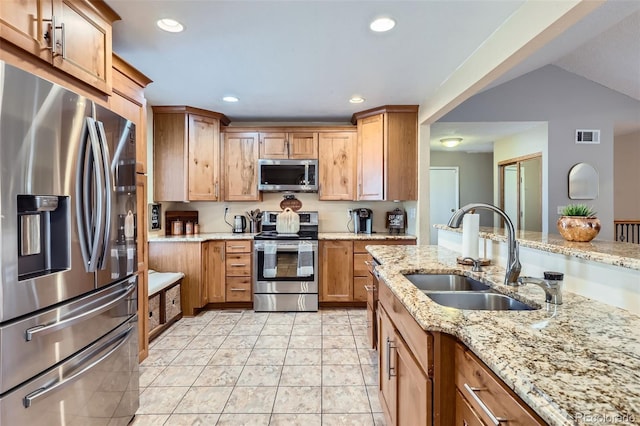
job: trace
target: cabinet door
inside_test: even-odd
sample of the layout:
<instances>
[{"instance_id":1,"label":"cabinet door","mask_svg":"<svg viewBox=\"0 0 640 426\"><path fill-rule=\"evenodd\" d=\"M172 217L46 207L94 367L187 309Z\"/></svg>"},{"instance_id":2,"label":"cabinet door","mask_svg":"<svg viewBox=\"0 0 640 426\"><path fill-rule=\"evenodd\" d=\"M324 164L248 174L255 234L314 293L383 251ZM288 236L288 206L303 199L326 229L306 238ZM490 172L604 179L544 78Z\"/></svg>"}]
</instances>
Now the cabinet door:
<instances>
[{"instance_id":1,"label":"cabinet door","mask_svg":"<svg viewBox=\"0 0 640 426\"><path fill-rule=\"evenodd\" d=\"M347 302L352 301L353 287L353 245L352 241L320 241L320 249L319 260L321 267L320 282L321 280L320 297L320 301L336 301Z\"/></svg>"},{"instance_id":2,"label":"cabinet door","mask_svg":"<svg viewBox=\"0 0 640 426\"><path fill-rule=\"evenodd\" d=\"M224 241L208 241L203 244L203 273L204 277L203 284L203 293L206 293L206 303L218 303L225 302L225 258Z\"/></svg>"},{"instance_id":3,"label":"cabinet door","mask_svg":"<svg viewBox=\"0 0 640 426\"><path fill-rule=\"evenodd\" d=\"M335 133L320 133L319 136L319 200L354 200L355 170L355 134L352 132L337 132Z\"/></svg>"},{"instance_id":4,"label":"cabinet door","mask_svg":"<svg viewBox=\"0 0 640 426\"><path fill-rule=\"evenodd\" d=\"M56 33L56 43L54 47L53 64L56 67L106 93L110 94L112 86L112 28L110 23L80 0L53 0L53 14L56 18L56 25L61 29L53 29Z\"/></svg>"},{"instance_id":5,"label":"cabinet door","mask_svg":"<svg viewBox=\"0 0 640 426\"><path fill-rule=\"evenodd\" d=\"M154 168L154 201L188 201L188 156L187 149L186 118L185 114L161 113L154 112L153 120L154 134L153 148Z\"/></svg>"},{"instance_id":6,"label":"cabinet door","mask_svg":"<svg viewBox=\"0 0 640 426\"><path fill-rule=\"evenodd\" d=\"M456 400L455 405L456 409L455 414L455 421L456 425L467 426L486 426L479 417L471 407L464 397L461 396L460 392L456 389Z\"/></svg>"},{"instance_id":7,"label":"cabinet door","mask_svg":"<svg viewBox=\"0 0 640 426\"><path fill-rule=\"evenodd\" d=\"M386 200L417 200L418 157L417 140L417 112L387 113L387 120L384 125L387 139L385 145L385 180L386 185L384 194Z\"/></svg>"},{"instance_id":8,"label":"cabinet door","mask_svg":"<svg viewBox=\"0 0 640 426\"><path fill-rule=\"evenodd\" d=\"M260 139L259 158L266 159L288 159L288 153L287 134L279 132L275 133L264 133L260 132Z\"/></svg>"},{"instance_id":9,"label":"cabinet door","mask_svg":"<svg viewBox=\"0 0 640 426\"><path fill-rule=\"evenodd\" d=\"M225 145L224 149L225 163L225 186L224 197L226 201L260 201L258 189L257 174L258 144L258 133L225 133Z\"/></svg>"},{"instance_id":10,"label":"cabinet door","mask_svg":"<svg viewBox=\"0 0 640 426\"><path fill-rule=\"evenodd\" d=\"M383 190L384 184L384 114L377 115L358 120L357 169L357 200L384 200L384 195Z\"/></svg>"},{"instance_id":11,"label":"cabinet door","mask_svg":"<svg viewBox=\"0 0 640 426\"><path fill-rule=\"evenodd\" d=\"M393 325L385 311L379 304L377 311L378 317L378 336L379 378L379 397L385 416L388 425L395 425L397 417L397 407L396 403L397 399L397 378L395 369L396 361L396 355L394 347L396 338Z\"/></svg>"},{"instance_id":12,"label":"cabinet door","mask_svg":"<svg viewBox=\"0 0 640 426\"><path fill-rule=\"evenodd\" d=\"M189 200L196 201L219 201L219 165L220 161L219 156L220 149L219 142L219 121L213 118L200 116L193 114L189 114L188 125L189 142L188 155L188 174Z\"/></svg>"},{"instance_id":13,"label":"cabinet door","mask_svg":"<svg viewBox=\"0 0 640 426\"><path fill-rule=\"evenodd\" d=\"M396 421L398 425L407 426L423 426L431 423L432 413L432 382L422 370L402 338L396 333L394 338L396 358L395 359L395 371L397 378L396 412L397 414Z\"/></svg>"},{"instance_id":14,"label":"cabinet door","mask_svg":"<svg viewBox=\"0 0 640 426\"><path fill-rule=\"evenodd\" d=\"M51 55L45 35L48 30L48 23L44 20L51 20L52 8L51 0L34 1L14 0L2 0L0 3L0 38L4 39L34 55L39 57L47 61L51 61Z\"/></svg>"},{"instance_id":15,"label":"cabinet door","mask_svg":"<svg viewBox=\"0 0 640 426\"><path fill-rule=\"evenodd\" d=\"M288 153L290 159L318 159L318 132L310 132L308 133L288 133Z\"/></svg>"}]
</instances>

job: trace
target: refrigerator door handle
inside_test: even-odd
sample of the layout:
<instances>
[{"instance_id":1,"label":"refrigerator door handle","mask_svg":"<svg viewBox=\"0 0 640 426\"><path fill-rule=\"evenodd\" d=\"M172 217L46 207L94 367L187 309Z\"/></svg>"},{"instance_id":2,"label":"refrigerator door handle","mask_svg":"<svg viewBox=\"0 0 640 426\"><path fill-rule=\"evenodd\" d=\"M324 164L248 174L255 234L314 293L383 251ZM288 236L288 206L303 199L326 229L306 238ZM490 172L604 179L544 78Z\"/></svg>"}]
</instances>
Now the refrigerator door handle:
<instances>
[{"instance_id":1,"label":"refrigerator door handle","mask_svg":"<svg viewBox=\"0 0 640 426\"><path fill-rule=\"evenodd\" d=\"M99 266L98 263L99 255L103 254L105 242L102 237L105 230L105 216L108 216L105 207L105 193L110 191L106 190L104 179L105 175L104 166L104 159L99 138L97 132L96 121L92 118L87 118L89 133L93 155L93 162L95 170L95 199L96 203L94 211L97 217L94 227L94 231L92 240L92 248L91 257L89 263L89 272L96 272ZM85 185L91 184L85 181Z\"/></svg>"},{"instance_id":2,"label":"refrigerator door handle","mask_svg":"<svg viewBox=\"0 0 640 426\"><path fill-rule=\"evenodd\" d=\"M131 295L136 287L135 282L124 289L124 293L107 303L77 315L46 325L37 325L26 330L25 335L25 340L30 341L35 337L48 334L55 331L72 326L89 318L98 315L111 309L118 304L124 299Z\"/></svg>"},{"instance_id":3,"label":"refrigerator door handle","mask_svg":"<svg viewBox=\"0 0 640 426\"><path fill-rule=\"evenodd\" d=\"M107 254L109 246L111 231L111 219L112 197L112 192L114 189L115 180L111 173L111 163L109 155L108 145L103 123L99 121L96 121L99 139L102 149L102 156L104 177L105 210L106 214L105 227L102 235L101 248L98 267L105 270Z\"/></svg>"},{"instance_id":4,"label":"refrigerator door handle","mask_svg":"<svg viewBox=\"0 0 640 426\"><path fill-rule=\"evenodd\" d=\"M87 213L88 209L87 203L89 198L87 181L89 174L88 170L89 168L88 159L89 155L88 150L88 131L89 123L86 123L82 131L76 169L76 179L75 186L76 198L75 203L78 234L81 250L82 257L85 264L85 269L88 269L90 258L91 244L88 240L90 229L88 217Z\"/></svg>"},{"instance_id":5,"label":"refrigerator door handle","mask_svg":"<svg viewBox=\"0 0 640 426\"><path fill-rule=\"evenodd\" d=\"M134 327L129 327L128 329L113 338L102 347L97 349L92 355L96 355L96 352L101 352L108 347L115 344L115 346L98 359L92 362L73 374L48 386L43 387L27 395L23 399L23 404L25 408L31 407L37 400L45 397L49 394L69 385L100 364L123 346L126 342ZM81 361L80 365L87 364L94 356L90 356Z\"/></svg>"},{"instance_id":6,"label":"refrigerator door handle","mask_svg":"<svg viewBox=\"0 0 640 426\"><path fill-rule=\"evenodd\" d=\"M119 160L122 152L125 146L130 133L131 133L131 128L133 124L130 120L127 120L125 124L117 146L115 151L111 165L111 172L113 177L114 185L116 185L114 176L118 176Z\"/></svg>"}]
</instances>

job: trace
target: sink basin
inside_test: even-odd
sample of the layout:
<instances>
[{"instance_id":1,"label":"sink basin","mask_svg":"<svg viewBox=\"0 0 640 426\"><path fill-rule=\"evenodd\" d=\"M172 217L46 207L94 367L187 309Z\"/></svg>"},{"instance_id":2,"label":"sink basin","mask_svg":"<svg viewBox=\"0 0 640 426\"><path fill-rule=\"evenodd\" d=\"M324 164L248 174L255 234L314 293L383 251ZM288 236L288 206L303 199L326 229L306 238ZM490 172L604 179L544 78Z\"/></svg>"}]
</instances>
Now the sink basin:
<instances>
[{"instance_id":1,"label":"sink basin","mask_svg":"<svg viewBox=\"0 0 640 426\"><path fill-rule=\"evenodd\" d=\"M489 286L479 281L464 276L449 274L408 274L404 276L418 288L426 292L437 291L480 291L489 290Z\"/></svg>"},{"instance_id":2,"label":"sink basin","mask_svg":"<svg viewBox=\"0 0 640 426\"><path fill-rule=\"evenodd\" d=\"M513 298L502 294L482 292L431 292L426 294L436 303L445 306L459 309L476 310L532 310L536 309Z\"/></svg>"}]
</instances>

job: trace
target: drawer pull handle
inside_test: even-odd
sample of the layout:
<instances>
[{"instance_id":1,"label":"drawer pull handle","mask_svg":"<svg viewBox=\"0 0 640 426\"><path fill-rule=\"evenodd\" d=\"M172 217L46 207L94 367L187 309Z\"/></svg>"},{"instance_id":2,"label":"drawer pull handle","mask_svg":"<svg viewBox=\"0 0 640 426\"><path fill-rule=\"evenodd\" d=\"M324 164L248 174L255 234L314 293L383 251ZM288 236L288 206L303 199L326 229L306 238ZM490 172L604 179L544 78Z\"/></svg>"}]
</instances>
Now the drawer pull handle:
<instances>
[{"instance_id":1,"label":"drawer pull handle","mask_svg":"<svg viewBox=\"0 0 640 426\"><path fill-rule=\"evenodd\" d=\"M481 399L476 393L478 391L484 390L484 388L474 388L470 387L466 382L464 385L465 389L490 419L495 426L499 426L501 422L506 422L506 419L496 417Z\"/></svg>"},{"instance_id":2,"label":"drawer pull handle","mask_svg":"<svg viewBox=\"0 0 640 426\"><path fill-rule=\"evenodd\" d=\"M388 380L390 380L392 376L396 376L395 367L391 367L391 349L395 349L395 346L392 346L392 342L388 336L386 339L387 365L387 370Z\"/></svg>"},{"instance_id":3,"label":"drawer pull handle","mask_svg":"<svg viewBox=\"0 0 640 426\"><path fill-rule=\"evenodd\" d=\"M374 286L370 285L365 285L364 287L367 292L373 292L374 290Z\"/></svg>"},{"instance_id":4,"label":"drawer pull handle","mask_svg":"<svg viewBox=\"0 0 640 426\"><path fill-rule=\"evenodd\" d=\"M231 245L230 248L235 249L243 249L246 247L242 245Z\"/></svg>"},{"instance_id":5,"label":"drawer pull handle","mask_svg":"<svg viewBox=\"0 0 640 426\"><path fill-rule=\"evenodd\" d=\"M247 289L241 288L230 288L230 291L235 292L243 292L247 291Z\"/></svg>"},{"instance_id":6,"label":"drawer pull handle","mask_svg":"<svg viewBox=\"0 0 640 426\"><path fill-rule=\"evenodd\" d=\"M245 264L243 264L235 263L230 265L233 267L243 267L247 265Z\"/></svg>"}]
</instances>

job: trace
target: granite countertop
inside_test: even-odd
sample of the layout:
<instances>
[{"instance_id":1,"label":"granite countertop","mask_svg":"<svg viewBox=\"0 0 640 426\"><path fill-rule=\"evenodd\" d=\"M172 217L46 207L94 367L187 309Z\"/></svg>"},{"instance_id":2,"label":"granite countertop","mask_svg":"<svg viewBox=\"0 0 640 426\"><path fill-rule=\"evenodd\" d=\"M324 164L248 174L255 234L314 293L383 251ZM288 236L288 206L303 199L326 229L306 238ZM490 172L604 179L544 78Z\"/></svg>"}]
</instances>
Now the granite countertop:
<instances>
[{"instance_id":1,"label":"granite countertop","mask_svg":"<svg viewBox=\"0 0 640 426\"><path fill-rule=\"evenodd\" d=\"M239 233L220 232L216 233L203 233L191 235L169 236L149 236L148 241L151 242L203 242L211 240L252 240L256 233ZM331 233L319 232L318 240L416 240L415 236L405 234L399 235L396 234L392 235L380 233L376 234L332 233Z\"/></svg>"},{"instance_id":2,"label":"granite countertop","mask_svg":"<svg viewBox=\"0 0 640 426\"><path fill-rule=\"evenodd\" d=\"M211 240L252 240L255 234L256 233L243 233L217 232L215 233L204 233L189 235L167 236L149 236L148 242L199 242L199 243Z\"/></svg>"},{"instance_id":3,"label":"granite countertop","mask_svg":"<svg viewBox=\"0 0 640 426\"><path fill-rule=\"evenodd\" d=\"M438 246L372 246L366 248L382 264L377 268L381 277L423 329L451 334L468 346L479 358L536 412L551 425L600 424L640 424L640 317L622 309L614 307L565 291L562 305L544 304L544 292L537 286L529 285L515 289L502 285L505 271L499 266L484 267L485 272L477 273L470 272L470 268L456 263L458 253ZM449 308L436 304L404 277L404 273L454 273L467 275L482 280L497 290L542 308L534 311L477 311Z\"/></svg>"},{"instance_id":4,"label":"granite countertop","mask_svg":"<svg viewBox=\"0 0 640 426\"><path fill-rule=\"evenodd\" d=\"M364 234L346 233L320 232L318 238L320 240L415 240L416 236L411 235L407 234L392 234L384 233Z\"/></svg>"},{"instance_id":5,"label":"granite countertop","mask_svg":"<svg viewBox=\"0 0 640 426\"><path fill-rule=\"evenodd\" d=\"M559 235L530 231L517 231L516 237L520 246L558 254L562 254L591 261L638 270L640 270L640 244L595 239L589 242L574 242L566 241ZM501 242L507 242L507 236L505 228L481 227L479 237ZM462 233L462 228L451 228L445 225L438 225L434 228Z\"/></svg>"}]
</instances>

